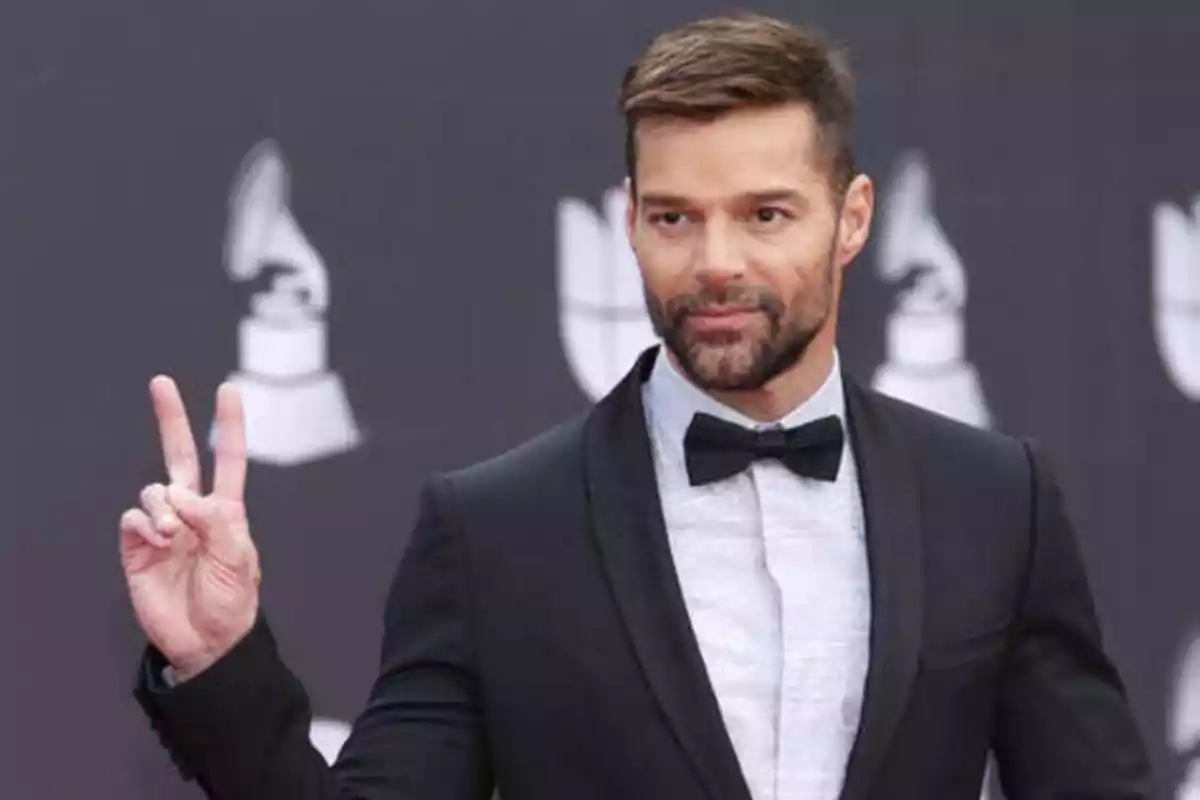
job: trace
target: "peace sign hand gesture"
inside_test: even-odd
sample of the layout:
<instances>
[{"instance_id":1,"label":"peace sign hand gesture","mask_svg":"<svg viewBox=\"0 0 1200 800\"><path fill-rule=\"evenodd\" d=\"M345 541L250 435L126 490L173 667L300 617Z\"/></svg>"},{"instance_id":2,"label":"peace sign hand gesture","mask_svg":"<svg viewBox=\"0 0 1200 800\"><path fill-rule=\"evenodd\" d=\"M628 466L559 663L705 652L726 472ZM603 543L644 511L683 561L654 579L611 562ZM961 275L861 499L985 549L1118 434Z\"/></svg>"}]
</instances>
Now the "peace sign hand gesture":
<instances>
[{"instance_id":1,"label":"peace sign hand gesture","mask_svg":"<svg viewBox=\"0 0 1200 800\"><path fill-rule=\"evenodd\" d=\"M169 661L183 681L209 667L250 631L258 613L259 557L250 536L243 500L246 471L246 453L243 408L237 389L229 383L219 386L216 402L217 433L212 494L201 495L200 461L183 402L173 380L159 375L149 383L170 484L152 484L141 490L141 507L128 509L120 519L120 555L136 619L151 642Z\"/></svg>"}]
</instances>

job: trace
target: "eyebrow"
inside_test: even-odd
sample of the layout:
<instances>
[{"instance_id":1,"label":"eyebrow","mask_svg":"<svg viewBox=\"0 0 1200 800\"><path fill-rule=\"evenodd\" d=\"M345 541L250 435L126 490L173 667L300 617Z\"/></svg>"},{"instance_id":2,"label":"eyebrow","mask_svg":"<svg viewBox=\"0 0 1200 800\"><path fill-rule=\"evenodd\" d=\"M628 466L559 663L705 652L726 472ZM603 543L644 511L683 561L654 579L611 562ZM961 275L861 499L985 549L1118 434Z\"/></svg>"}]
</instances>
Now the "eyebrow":
<instances>
[{"instance_id":1,"label":"eyebrow","mask_svg":"<svg viewBox=\"0 0 1200 800\"><path fill-rule=\"evenodd\" d=\"M808 204L806 198L795 190L783 188L745 192L735 197L736 201L757 204L764 204L786 202L801 206ZM676 208L692 205L694 202L685 197L668 193L652 192L641 195L640 202L646 206Z\"/></svg>"}]
</instances>

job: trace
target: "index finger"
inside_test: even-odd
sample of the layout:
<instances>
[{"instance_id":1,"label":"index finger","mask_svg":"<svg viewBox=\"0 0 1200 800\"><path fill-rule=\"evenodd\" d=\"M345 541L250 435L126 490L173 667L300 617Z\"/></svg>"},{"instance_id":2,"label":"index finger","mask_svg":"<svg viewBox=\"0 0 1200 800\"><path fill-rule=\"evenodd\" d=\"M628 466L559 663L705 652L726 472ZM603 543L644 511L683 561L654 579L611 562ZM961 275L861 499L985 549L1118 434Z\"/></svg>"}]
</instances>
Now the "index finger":
<instances>
[{"instance_id":1,"label":"index finger","mask_svg":"<svg viewBox=\"0 0 1200 800\"><path fill-rule=\"evenodd\" d=\"M218 387L215 413L216 428L214 446L214 461L213 494L229 500L242 502L247 469L244 413L240 393L234 384L225 382Z\"/></svg>"},{"instance_id":2,"label":"index finger","mask_svg":"<svg viewBox=\"0 0 1200 800\"><path fill-rule=\"evenodd\" d=\"M157 375L150 381L150 391L157 421L165 464L171 482L181 484L195 491L200 491L200 466L196 445L183 402L175 382L169 376Z\"/></svg>"}]
</instances>

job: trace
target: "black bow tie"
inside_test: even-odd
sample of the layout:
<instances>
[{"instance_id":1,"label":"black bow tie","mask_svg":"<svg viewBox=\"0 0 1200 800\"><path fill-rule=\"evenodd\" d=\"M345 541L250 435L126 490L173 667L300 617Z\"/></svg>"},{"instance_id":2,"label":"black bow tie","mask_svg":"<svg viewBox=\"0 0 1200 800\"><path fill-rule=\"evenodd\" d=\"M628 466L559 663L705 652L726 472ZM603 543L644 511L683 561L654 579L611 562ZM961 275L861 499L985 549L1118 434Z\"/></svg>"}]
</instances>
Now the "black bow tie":
<instances>
[{"instance_id":1,"label":"black bow tie","mask_svg":"<svg viewBox=\"0 0 1200 800\"><path fill-rule=\"evenodd\" d=\"M839 470L844 440L843 425L837 416L827 416L794 428L782 429L751 430L704 413L696 413L689 425L684 442L687 471L691 485L697 486L733 476L748 468L754 460L762 458L777 459L798 475L830 482L835 480Z\"/></svg>"}]
</instances>

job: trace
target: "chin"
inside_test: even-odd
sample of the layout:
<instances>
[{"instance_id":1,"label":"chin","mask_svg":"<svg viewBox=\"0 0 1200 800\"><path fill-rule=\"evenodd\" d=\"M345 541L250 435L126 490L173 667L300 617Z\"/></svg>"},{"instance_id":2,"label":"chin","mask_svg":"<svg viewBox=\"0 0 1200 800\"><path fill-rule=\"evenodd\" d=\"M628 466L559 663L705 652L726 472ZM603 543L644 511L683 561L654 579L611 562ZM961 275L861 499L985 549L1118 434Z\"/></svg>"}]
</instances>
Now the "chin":
<instances>
[{"instance_id":1,"label":"chin","mask_svg":"<svg viewBox=\"0 0 1200 800\"><path fill-rule=\"evenodd\" d=\"M702 388L721 391L752 390L761 387L747 383L753 379L758 366L755 357L756 349L751 342L742 340L727 343L697 342L688 348L688 362L684 367Z\"/></svg>"}]
</instances>

